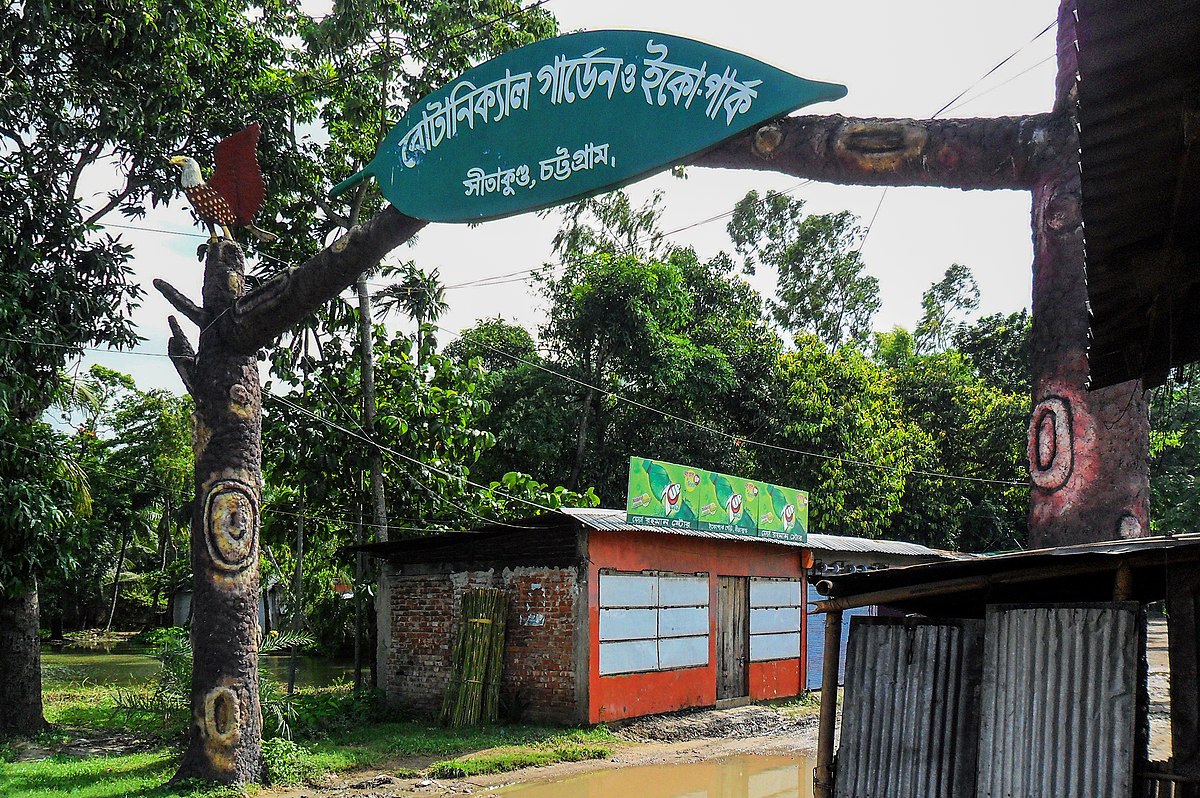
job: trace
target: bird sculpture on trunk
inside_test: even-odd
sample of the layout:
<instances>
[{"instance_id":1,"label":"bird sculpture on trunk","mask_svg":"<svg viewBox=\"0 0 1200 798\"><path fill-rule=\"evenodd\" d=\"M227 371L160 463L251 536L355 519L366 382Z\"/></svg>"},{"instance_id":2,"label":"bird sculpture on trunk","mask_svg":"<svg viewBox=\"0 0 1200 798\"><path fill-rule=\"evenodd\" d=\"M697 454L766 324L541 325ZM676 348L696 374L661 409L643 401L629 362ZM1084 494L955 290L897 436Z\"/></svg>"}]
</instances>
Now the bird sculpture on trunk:
<instances>
[{"instance_id":1,"label":"bird sculpture on trunk","mask_svg":"<svg viewBox=\"0 0 1200 798\"><path fill-rule=\"evenodd\" d=\"M208 225L212 242L218 239L216 228L218 224L226 238L232 238L230 227L243 227L262 241L276 241L278 237L255 226L252 221L265 200L265 184L257 161L256 150L260 127L257 122L222 141L215 148L215 168L210 180L206 182L197 161L191 157L180 155L169 158L169 162L181 170L180 185L198 217Z\"/></svg>"}]
</instances>

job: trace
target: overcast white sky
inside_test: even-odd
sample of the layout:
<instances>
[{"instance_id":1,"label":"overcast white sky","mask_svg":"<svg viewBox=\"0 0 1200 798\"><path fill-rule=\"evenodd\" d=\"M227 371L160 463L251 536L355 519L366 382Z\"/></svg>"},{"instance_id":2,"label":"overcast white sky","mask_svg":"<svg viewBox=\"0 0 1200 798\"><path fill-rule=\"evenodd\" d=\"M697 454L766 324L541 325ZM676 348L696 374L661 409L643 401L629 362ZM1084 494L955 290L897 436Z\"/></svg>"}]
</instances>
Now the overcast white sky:
<instances>
[{"instance_id":1,"label":"overcast white sky","mask_svg":"<svg viewBox=\"0 0 1200 798\"><path fill-rule=\"evenodd\" d=\"M970 0L861 0L857 2L744 0L719 4L657 0L550 0L546 7L558 17L562 31L637 28L685 36L741 52L801 76L846 84L850 93L843 100L811 106L798 113L927 117L969 86L964 105L942 116L990 116L1042 112L1051 107L1054 70L1054 30L1025 46L1056 17L1057 0L1018 0L987 4ZM874 320L878 330L917 322L921 294L953 261L971 266L982 291L981 312L1013 311L1030 305L1032 257L1028 193L891 188L880 207L882 189L807 184L794 192L812 213L851 210L866 225L879 205L879 212L862 252L868 271L880 280L882 308ZM116 229L135 247L137 273L148 293L136 319L145 341L135 353L89 353L83 366L96 362L133 374L141 387L182 388L165 354L169 308L149 284L152 277L164 277L198 300L201 269L194 252L204 236L193 227L181 197L174 207L152 213L143 226L192 236ZM477 226L430 225L415 244L392 253L395 259L413 258L423 269L439 268L444 283L453 284L538 266L548 259L556 220L527 215ZM680 228L726 212L749 190L790 189L800 181L784 175L692 168L686 181L662 175L629 188L639 202L658 188L666 190L665 230ZM534 329L542 321L543 307L527 283L467 288L448 291L450 310L440 324L455 331L472 325L476 319L499 316ZM696 247L702 258L730 248L723 220L695 226L671 238ZM1021 47L1021 52L986 80L972 85L997 63ZM761 271L755 284L766 295L773 291L773 275Z\"/></svg>"}]
</instances>

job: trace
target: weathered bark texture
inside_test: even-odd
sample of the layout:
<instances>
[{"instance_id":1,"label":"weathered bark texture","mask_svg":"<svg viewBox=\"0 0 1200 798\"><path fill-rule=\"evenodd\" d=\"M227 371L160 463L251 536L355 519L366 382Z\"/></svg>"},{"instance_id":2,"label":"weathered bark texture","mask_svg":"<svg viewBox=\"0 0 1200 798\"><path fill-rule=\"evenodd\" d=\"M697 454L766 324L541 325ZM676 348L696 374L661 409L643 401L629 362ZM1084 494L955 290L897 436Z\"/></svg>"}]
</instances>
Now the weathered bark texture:
<instances>
[{"instance_id":1,"label":"weathered bark texture","mask_svg":"<svg viewBox=\"0 0 1200 798\"><path fill-rule=\"evenodd\" d=\"M1077 136L1072 120L1067 118L1051 140L1057 148L1033 192L1032 222L1034 231L1032 361L1034 403L1027 446L1031 475L1030 546L1040 547L1148 535L1149 493L1149 409L1140 382L1131 382L1092 392L1086 391L1088 326Z\"/></svg>"},{"instance_id":2,"label":"weathered bark texture","mask_svg":"<svg viewBox=\"0 0 1200 798\"><path fill-rule=\"evenodd\" d=\"M194 431L196 497L192 521L193 617L190 631L194 655L189 742L178 774L226 783L242 783L259 779L262 723L257 676L258 654L259 531L261 491L261 391L255 354L238 354L219 328L212 326L201 334L193 378L195 406ZM203 290L205 311L214 316L230 311L244 290L244 263L240 248L233 242L221 241L209 245Z\"/></svg>"},{"instance_id":3,"label":"weathered bark texture","mask_svg":"<svg viewBox=\"0 0 1200 798\"><path fill-rule=\"evenodd\" d=\"M38 593L34 590L11 598L0 593L0 708L0 738L11 736L33 736L45 728L41 689Z\"/></svg>"},{"instance_id":4,"label":"weathered bark texture","mask_svg":"<svg viewBox=\"0 0 1200 798\"><path fill-rule=\"evenodd\" d=\"M965 189L1030 189L1036 183L1039 151L1053 117L1049 113L1028 116L987 119L952 119L936 120L847 118L838 115L786 117L728 140L693 159L692 164L708 167L776 171L818 181L841 184L891 186L930 186Z\"/></svg>"},{"instance_id":5,"label":"weathered bark texture","mask_svg":"<svg viewBox=\"0 0 1200 798\"><path fill-rule=\"evenodd\" d=\"M1140 381L1132 381L1092 392L1086 391L1088 331L1087 291L1085 274L1078 133L1074 92L1076 70L1074 0L1063 1L1059 14L1055 123L1042 147L1038 177L1033 189L1032 222L1034 237L1032 348L1033 402L1028 444L1032 483L1029 544L1038 547L1148 535L1149 526L1149 410Z\"/></svg>"},{"instance_id":6,"label":"weathered bark texture","mask_svg":"<svg viewBox=\"0 0 1200 798\"><path fill-rule=\"evenodd\" d=\"M1032 191L1033 267L1033 409L1028 438L1031 480L1030 543L1038 547L1149 534L1148 408L1140 382L1132 382L1089 393L1086 389L1088 328L1074 88L1076 69L1074 0L1063 0L1059 11L1057 96L1053 113L1018 117L936 120L793 117L776 121L728 140L691 161L698 166L769 170L831 183L891 186L929 186L966 189L1021 189Z\"/></svg>"},{"instance_id":7,"label":"weathered bark texture","mask_svg":"<svg viewBox=\"0 0 1200 798\"><path fill-rule=\"evenodd\" d=\"M197 778L235 785L260 779L262 719L257 680L258 653L259 533L261 506L261 393L256 351L353 283L359 273L417 232L425 223L405 217L389 207L365 225L355 228L305 264L245 295L243 252L233 240L212 242L206 260L202 305L196 305L164 281L155 280L156 287L184 315L201 328L198 354L192 347L174 316L169 319L173 335L167 349L195 404L194 431L196 501L192 521L193 611L190 630L194 654L189 742L175 779Z\"/></svg>"}]
</instances>

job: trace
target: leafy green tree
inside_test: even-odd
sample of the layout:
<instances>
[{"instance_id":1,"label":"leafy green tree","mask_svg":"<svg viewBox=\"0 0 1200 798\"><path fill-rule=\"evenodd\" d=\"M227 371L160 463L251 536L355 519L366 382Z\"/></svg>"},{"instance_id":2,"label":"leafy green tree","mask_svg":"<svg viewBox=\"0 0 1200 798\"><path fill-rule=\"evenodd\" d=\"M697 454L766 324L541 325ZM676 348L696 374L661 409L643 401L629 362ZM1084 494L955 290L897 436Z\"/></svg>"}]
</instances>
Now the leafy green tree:
<instances>
[{"instance_id":1,"label":"leafy green tree","mask_svg":"<svg viewBox=\"0 0 1200 798\"><path fill-rule=\"evenodd\" d=\"M275 488L264 508L263 542L270 547L283 574L295 566L295 530L301 516L307 520L312 548L305 551L304 611L318 640L326 649L343 650L349 641L351 606L332 595L329 584L333 576L346 573L346 560L336 550L355 541L355 529L368 498L363 482L353 476L363 473L374 440L382 449L392 536L407 537L537 514L536 506L590 505L595 497L548 486L523 473L507 473L490 480L476 473L476 463L496 439L484 424L489 404L479 396L483 374L478 360L463 364L434 350L428 334L388 334L383 325L375 325L377 432L370 438L364 434L360 413L362 394L361 363L352 347L333 344L295 373L289 390L268 401L263 423L267 482Z\"/></svg>"},{"instance_id":2,"label":"leafy green tree","mask_svg":"<svg viewBox=\"0 0 1200 798\"><path fill-rule=\"evenodd\" d=\"M493 435L496 444L481 454L476 471L484 480L498 479L507 472L524 471L556 483L565 483L569 476L574 448L570 433L579 416L570 406L576 402L576 386L553 373L559 367L539 351L529 331L498 318L479 321L446 346L444 353L462 367L475 362L480 369L479 394L487 403L487 412L483 424Z\"/></svg>"},{"instance_id":3,"label":"leafy green tree","mask_svg":"<svg viewBox=\"0 0 1200 798\"><path fill-rule=\"evenodd\" d=\"M1161 533L1193 532L1200 528L1200 510L1195 499L1200 489L1195 467L1200 458L1200 402L1193 372L1187 378L1156 389L1152 406L1151 451L1151 484L1152 530Z\"/></svg>"},{"instance_id":4,"label":"leafy green tree","mask_svg":"<svg viewBox=\"0 0 1200 798\"><path fill-rule=\"evenodd\" d=\"M1029 396L1032 390L1031 351L1031 320L1028 311L1024 309L1007 315L998 313L981 317L972 324L955 329L952 339L954 348L969 357L981 379L1009 393Z\"/></svg>"},{"instance_id":5,"label":"leafy green tree","mask_svg":"<svg viewBox=\"0 0 1200 798\"><path fill-rule=\"evenodd\" d=\"M954 350L924 355L913 354L913 338L907 331L897 330L879 339L876 357L887 367L886 380L906 422L922 432L924 444L911 446L911 473L905 483L900 509L886 529L889 536L942 548L982 551L1018 548L1026 538L1028 491L1024 478L1027 396L1006 392L981 380L966 357ZM956 480L939 474L970 478Z\"/></svg>"},{"instance_id":6,"label":"leafy green tree","mask_svg":"<svg viewBox=\"0 0 1200 798\"><path fill-rule=\"evenodd\" d=\"M776 295L766 299L769 312L778 326L794 335L812 334L831 348L848 341L865 342L869 336L871 319L879 308L878 279L865 275L860 250L863 232L850 212L803 216L804 201L772 190L761 196L753 190L737 203L727 229L747 272L753 274L759 264L775 269L779 281Z\"/></svg>"},{"instance_id":7,"label":"leafy green tree","mask_svg":"<svg viewBox=\"0 0 1200 798\"><path fill-rule=\"evenodd\" d=\"M43 584L43 612L59 637L66 621L78 626L112 624L122 592L128 609L136 608L136 615L123 617L123 623L153 624L161 614L161 600L177 587L178 569L169 569L184 538L184 509L190 502L190 476L192 460L189 401L162 390L140 391L130 376L99 366L93 366L87 379L79 381L96 400L67 447L87 475L94 497L90 514L71 521L71 537L78 542L78 552L68 567L48 567Z\"/></svg>"},{"instance_id":8,"label":"leafy green tree","mask_svg":"<svg viewBox=\"0 0 1200 798\"><path fill-rule=\"evenodd\" d=\"M980 298L979 288L969 268L955 262L946 271L943 278L924 292L922 299L922 315L914 332L919 353L927 353L946 349L959 331L965 328L965 318L978 307Z\"/></svg>"},{"instance_id":9,"label":"leafy green tree","mask_svg":"<svg viewBox=\"0 0 1200 798\"><path fill-rule=\"evenodd\" d=\"M562 275L545 277L543 291L549 303L547 323L541 328L542 339L560 354L559 366L579 382L575 455L567 485L577 488L588 456L601 463L609 456L605 446L604 392L631 385L672 385L682 380L692 363L695 353L681 333L690 320L690 308L680 269L674 263L645 262L631 255L575 254L567 258Z\"/></svg>"},{"instance_id":10,"label":"leafy green tree","mask_svg":"<svg viewBox=\"0 0 1200 798\"><path fill-rule=\"evenodd\" d=\"M800 486L810 491L810 524L815 531L871 537L884 537L900 508L909 474L920 452L929 445L925 432L904 417L903 407L892 392L885 370L849 344L831 351L815 336L799 335L794 350L782 353L768 380L769 389L760 426L760 439L783 448L760 448L755 453L760 478ZM800 455L789 448L811 453Z\"/></svg>"}]
</instances>

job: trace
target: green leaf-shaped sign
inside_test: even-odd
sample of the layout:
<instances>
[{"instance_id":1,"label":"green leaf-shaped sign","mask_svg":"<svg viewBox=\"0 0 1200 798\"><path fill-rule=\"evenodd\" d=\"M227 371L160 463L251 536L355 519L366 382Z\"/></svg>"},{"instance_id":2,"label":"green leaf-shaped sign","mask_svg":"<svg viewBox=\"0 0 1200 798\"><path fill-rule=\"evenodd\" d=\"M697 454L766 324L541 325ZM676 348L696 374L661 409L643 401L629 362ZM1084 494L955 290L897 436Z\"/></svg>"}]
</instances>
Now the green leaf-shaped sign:
<instances>
[{"instance_id":1,"label":"green leaf-shaped sign","mask_svg":"<svg viewBox=\"0 0 1200 798\"><path fill-rule=\"evenodd\" d=\"M803 79L737 53L684 38L644 31L591 31L535 42L479 65L417 103L391 131L371 164L333 189L334 196L373 174L386 198L400 211L415 218L444 222L478 222L543 208L620 187L682 160L748 128L808 104L845 96L845 86Z\"/></svg>"}]
</instances>

